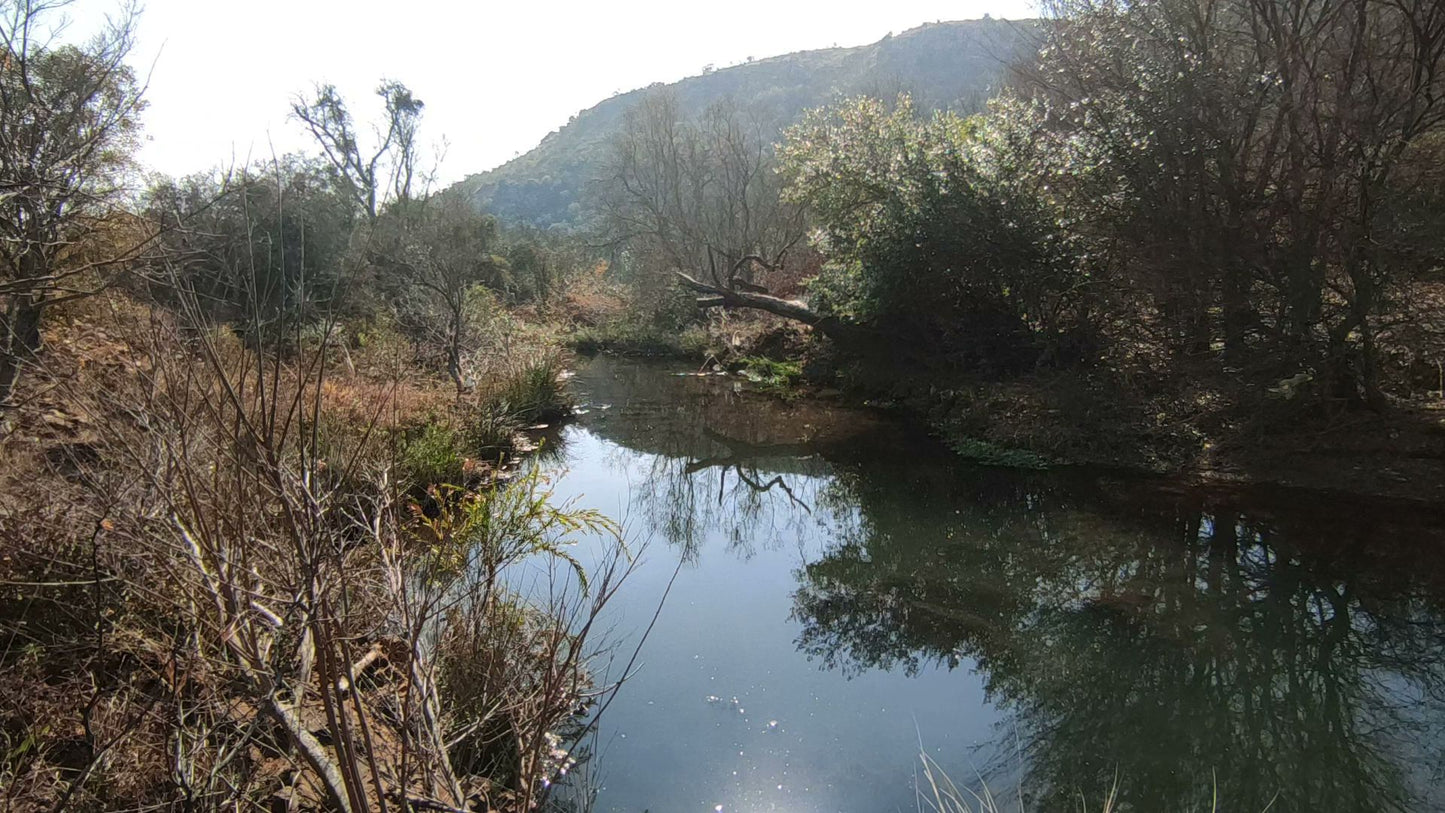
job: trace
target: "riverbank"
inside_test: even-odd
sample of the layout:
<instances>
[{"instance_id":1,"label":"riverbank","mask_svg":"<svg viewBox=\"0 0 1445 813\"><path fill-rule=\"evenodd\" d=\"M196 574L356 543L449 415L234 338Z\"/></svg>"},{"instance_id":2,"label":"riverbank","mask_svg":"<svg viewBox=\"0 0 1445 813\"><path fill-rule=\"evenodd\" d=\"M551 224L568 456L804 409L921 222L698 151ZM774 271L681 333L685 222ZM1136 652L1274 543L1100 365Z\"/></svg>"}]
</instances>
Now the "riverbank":
<instances>
[{"instance_id":1,"label":"riverbank","mask_svg":"<svg viewBox=\"0 0 1445 813\"><path fill-rule=\"evenodd\" d=\"M892 402L913 418L923 422L967 456L982 457L999 450L1019 450L1054 465L1101 465L1202 482L1276 485L1425 502L1445 502L1445 404L1393 403L1381 410L1323 405L1297 405L1260 392L1225 396L1203 387L1184 392L1157 393L1134 402L1118 398L1118 385L1074 375L1041 375L1018 381L942 389L906 385L891 392Z\"/></svg>"},{"instance_id":2,"label":"riverbank","mask_svg":"<svg viewBox=\"0 0 1445 813\"><path fill-rule=\"evenodd\" d=\"M1124 376L1104 370L1044 371L1004 381L980 381L909 359L845 358L795 324L764 318L732 321L670 340L650 332L644 341L630 341L627 331L590 328L569 341L577 352L676 359L718 365L748 379L772 363L799 375L766 375L760 389L791 398L832 400L893 410L935 434L964 457L1002 466L1104 466L1200 482L1282 485L1319 491L1445 503L1445 401L1435 399L1393 400L1377 411L1315 397L1308 381L1282 382L1277 387L1260 388L1201 369L1167 379L1146 375Z\"/></svg>"}]
</instances>

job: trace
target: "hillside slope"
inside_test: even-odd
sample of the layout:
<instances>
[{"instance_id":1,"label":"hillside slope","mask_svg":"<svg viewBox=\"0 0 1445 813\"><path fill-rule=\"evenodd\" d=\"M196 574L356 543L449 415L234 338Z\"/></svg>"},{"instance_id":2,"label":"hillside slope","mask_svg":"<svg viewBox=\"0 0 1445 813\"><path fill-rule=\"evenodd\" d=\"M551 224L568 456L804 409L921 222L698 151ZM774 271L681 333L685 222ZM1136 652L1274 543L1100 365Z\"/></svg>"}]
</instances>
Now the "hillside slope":
<instances>
[{"instance_id":1,"label":"hillside slope","mask_svg":"<svg viewBox=\"0 0 1445 813\"><path fill-rule=\"evenodd\" d=\"M668 85L687 116L729 96L746 104L772 134L779 133L803 111L845 96L867 94L891 96L904 91L911 93L919 108L977 109L998 88L1008 64L1033 42L1034 23L997 20L975 20L925 25L865 46L800 52L713 71ZM625 113L650 92L665 85L660 84L614 96L579 114L529 152L489 172L469 176L459 185L477 204L507 222L543 227L578 225L585 216L582 194L587 183L600 175L610 138L623 127Z\"/></svg>"}]
</instances>

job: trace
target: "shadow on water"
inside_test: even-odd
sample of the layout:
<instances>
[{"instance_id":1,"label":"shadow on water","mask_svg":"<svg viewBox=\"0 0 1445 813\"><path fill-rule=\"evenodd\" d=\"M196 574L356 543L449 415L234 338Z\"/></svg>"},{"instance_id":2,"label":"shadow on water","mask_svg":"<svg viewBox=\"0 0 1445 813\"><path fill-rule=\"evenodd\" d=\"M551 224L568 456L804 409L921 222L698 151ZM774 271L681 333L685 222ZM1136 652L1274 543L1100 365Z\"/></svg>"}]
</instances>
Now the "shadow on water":
<instances>
[{"instance_id":1,"label":"shadow on water","mask_svg":"<svg viewBox=\"0 0 1445 813\"><path fill-rule=\"evenodd\" d=\"M1445 525L1436 509L1273 489L1200 488L1113 473L1070 471L1028 473L971 467L879 416L816 403L786 404L737 392L731 379L674 376L651 366L601 360L580 379L594 405L584 429L647 461L647 484L632 502L649 524L695 563L707 534L721 534L735 556L812 538L794 572L791 605L797 653L844 677L969 667L981 674L989 702L1009 713L998 731L992 775L1018 786L1029 810L1078 809L1081 797L1095 808L1117 787L1118 810L1439 810L1445 798L1433 790L1445 772Z\"/></svg>"}]
</instances>

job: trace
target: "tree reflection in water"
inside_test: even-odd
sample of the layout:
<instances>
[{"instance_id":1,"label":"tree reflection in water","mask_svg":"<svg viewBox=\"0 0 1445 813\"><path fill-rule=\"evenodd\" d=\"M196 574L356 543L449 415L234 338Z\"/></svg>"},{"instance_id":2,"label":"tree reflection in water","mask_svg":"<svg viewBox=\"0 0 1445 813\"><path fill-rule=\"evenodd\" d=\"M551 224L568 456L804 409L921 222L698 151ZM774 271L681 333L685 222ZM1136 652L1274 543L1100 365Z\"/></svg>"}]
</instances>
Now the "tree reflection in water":
<instances>
[{"instance_id":1,"label":"tree reflection in water","mask_svg":"<svg viewBox=\"0 0 1445 813\"><path fill-rule=\"evenodd\" d=\"M731 552L746 557L759 547L776 547L800 536L800 527L813 521L812 514L832 468L819 451L847 443L880 424L871 421L841 420L844 410L818 403L781 404L775 399L742 395L717 377L668 374L653 366L600 358L591 362L582 380L589 403L607 407L588 415L587 429L641 456L645 470L632 503L642 511L644 523L694 562L701 539L709 532L726 534ZM637 455L616 462L620 471L636 463Z\"/></svg>"},{"instance_id":2,"label":"tree reflection in water","mask_svg":"<svg viewBox=\"0 0 1445 813\"><path fill-rule=\"evenodd\" d=\"M1428 517L1367 512L1364 505L1313 504L1298 495L1247 508L1227 495L1169 494L1145 484L1069 485L1063 477L1021 477L1002 472L887 471L877 463L833 480L860 512L862 523L801 571L794 615L803 625L798 647L833 669L917 669L925 663L977 663L995 701L1014 711L1026 765L1022 787L1039 810L1074 808L1081 796L1098 804L1116 783L1122 810L1210 809L1217 792L1219 810L1382 810L1436 808L1440 799L1424 798L1439 773L1444 676L1437 533Z\"/></svg>"},{"instance_id":3,"label":"tree reflection in water","mask_svg":"<svg viewBox=\"0 0 1445 813\"><path fill-rule=\"evenodd\" d=\"M1426 510L1278 492L1187 488L1098 473L1019 473L966 466L865 417L740 397L712 382L658 375L653 369L620 365L589 374L594 399L620 407L587 427L647 459L647 481L640 500L649 524L694 560L701 535L723 529L736 555L806 537L829 540L800 567L793 611L800 650L827 667L852 675L877 669L914 673L932 665L977 667L994 702L1013 712L998 752L1023 756L1021 786L1030 809L1059 810L1099 805L1116 785L1120 810L1322 811L1442 809L1445 797L1431 792L1445 765L1445 642L1442 522Z\"/></svg>"},{"instance_id":4,"label":"tree reflection in water","mask_svg":"<svg viewBox=\"0 0 1445 813\"><path fill-rule=\"evenodd\" d=\"M800 536L800 528L810 521L826 465L812 457L759 459L725 454L715 457L681 458L659 456L649 459L648 486L639 492L634 502L643 512L647 525L656 530L691 563L696 561L700 544L708 532L725 534L730 552L748 559L759 546L771 549Z\"/></svg>"}]
</instances>

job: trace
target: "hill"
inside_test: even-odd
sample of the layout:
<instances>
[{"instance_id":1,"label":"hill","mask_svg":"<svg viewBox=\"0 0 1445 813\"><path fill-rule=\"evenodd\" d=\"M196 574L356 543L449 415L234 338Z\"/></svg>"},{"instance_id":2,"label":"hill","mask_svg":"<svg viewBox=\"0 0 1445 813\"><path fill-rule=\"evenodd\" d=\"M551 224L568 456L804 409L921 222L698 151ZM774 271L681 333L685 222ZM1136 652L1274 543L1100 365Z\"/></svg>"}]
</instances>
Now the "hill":
<instances>
[{"instance_id":1,"label":"hill","mask_svg":"<svg viewBox=\"0 0 1445 813\"><path fill-rule=\"evenodd\" d=\"M712 71L667 85L661 83L614 96L576 115L532 150L491 171L473 175L460 182L461 189L479 205L506 222L542 227L578 225L584 215L581 197L586 184L600 174L610 138L621 129L626 112L651 91L667 86L675 95L684 114L693 115L728 96L746 103L774 135L804 111L842 97L866 94L891 96L909 91L919 108L976 109L999 88L1007 65L1033 42L1034 23L988 19L928 24L865 46L804 51Z\"/></svg>"}]
</instances>

